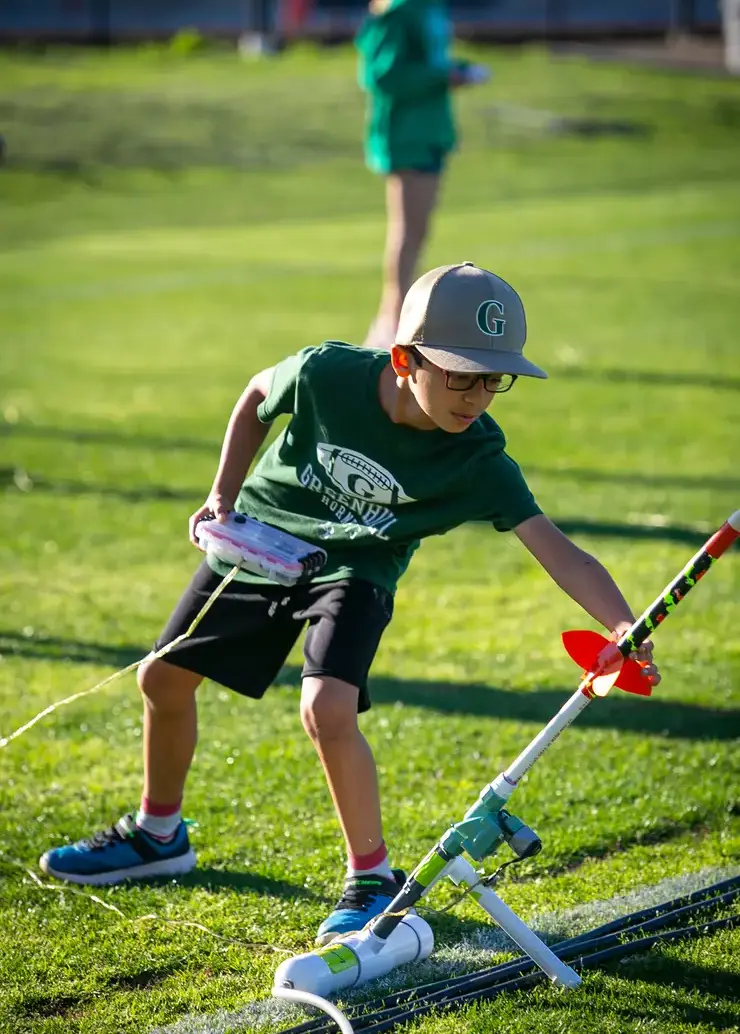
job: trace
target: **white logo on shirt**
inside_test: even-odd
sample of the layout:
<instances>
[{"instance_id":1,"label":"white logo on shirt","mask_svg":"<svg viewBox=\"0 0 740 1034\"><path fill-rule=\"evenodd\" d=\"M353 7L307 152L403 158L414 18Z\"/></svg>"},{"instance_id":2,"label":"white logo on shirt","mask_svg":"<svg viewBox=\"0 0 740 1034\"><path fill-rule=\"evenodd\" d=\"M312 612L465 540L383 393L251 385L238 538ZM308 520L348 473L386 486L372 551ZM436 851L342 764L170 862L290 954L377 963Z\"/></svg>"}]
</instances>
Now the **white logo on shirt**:
<instances>
[{"instance_id":1,"label":"white logo on shirt","mask_svg":"<svg viewBox=\"0 0 740 1034\"><path fill-rule=\"evenodd\" d=\"M343 492L351 496L374 503L393 506L399 503L410 502L414 500L405 494L402 487L389 471L362 454L350 449L325 443L317 443L317 453L319 461L337 487Z\"/></svg>"}]
</instances>

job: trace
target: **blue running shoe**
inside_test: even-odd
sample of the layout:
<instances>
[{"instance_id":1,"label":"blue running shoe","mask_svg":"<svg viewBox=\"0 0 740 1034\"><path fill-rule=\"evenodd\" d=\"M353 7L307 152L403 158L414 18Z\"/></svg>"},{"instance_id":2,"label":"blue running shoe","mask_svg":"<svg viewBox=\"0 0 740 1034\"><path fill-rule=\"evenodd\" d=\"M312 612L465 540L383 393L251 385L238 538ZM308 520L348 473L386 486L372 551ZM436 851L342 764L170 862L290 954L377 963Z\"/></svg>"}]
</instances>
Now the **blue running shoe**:
<instances>
[{"instance_id":1,"label":"blue running shoe","mask_svg":"<svg viewBox=\"0 0 740 1034\"><path fill-rule=\"evenodd\" d=\"M326 945L335 939L360 930L373 918L386 909L396 896L406 880L405 873L401 870L393 869L394 880L376 874L348 877L345 882L343 894L332 913L320 925L316 938L316 945Z\"/></svg>"},{"instance_id":2,"label":"blue running shoe","mask_svg":"<svg viewBox=\"0 0 740 1034\"><path fill-rule=\"evenodd\" d=\"M181 822L171 840L163 843L136 826L134 812L123 817L111 827L77 843L48 851L40 859L40 867L48 875L73 883L97 886L112 884L125 880L184 874L193 869L196 861L194 852L190 846L185 822Z\"/></svg>"}]
</instances>

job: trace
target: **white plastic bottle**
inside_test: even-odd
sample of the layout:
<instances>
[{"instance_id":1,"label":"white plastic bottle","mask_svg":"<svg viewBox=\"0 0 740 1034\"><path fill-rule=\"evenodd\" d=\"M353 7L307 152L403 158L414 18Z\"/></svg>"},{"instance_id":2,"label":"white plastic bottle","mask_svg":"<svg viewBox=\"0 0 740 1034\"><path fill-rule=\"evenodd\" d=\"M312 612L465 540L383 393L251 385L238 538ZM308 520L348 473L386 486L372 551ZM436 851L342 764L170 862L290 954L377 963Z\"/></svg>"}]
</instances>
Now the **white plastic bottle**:
<instances>
[{"instance_id":1,"label":"white plastic bottle","mask_svg":"<svg viewBox=\"0 0 740 1034\"><path fill-rule=\"evenodd\" d=\"M373 951L366 938L359 934L348 936L310 953L296 956L281 963L275 974L274 987L286 987L309 992L324 997L379 977L401 965L427 958L433 950L434 940L431 928L420 916L413 914L405 917L393 932L379 952Z\"/></svg>"}]
</instances>

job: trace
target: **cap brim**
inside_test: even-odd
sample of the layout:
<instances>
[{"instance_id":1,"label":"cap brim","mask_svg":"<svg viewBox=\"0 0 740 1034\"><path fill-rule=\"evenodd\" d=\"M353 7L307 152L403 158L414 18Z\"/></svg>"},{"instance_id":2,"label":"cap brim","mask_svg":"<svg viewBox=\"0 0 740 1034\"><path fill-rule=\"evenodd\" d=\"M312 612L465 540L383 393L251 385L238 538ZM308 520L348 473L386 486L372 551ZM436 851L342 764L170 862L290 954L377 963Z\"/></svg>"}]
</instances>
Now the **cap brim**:
<instances>
[{"instance_id":1,"label":"cap brim","mask_svg":"<svg viewBox=\"0 0 740 1034\"><path fill-rule=\"evenodd\" d=\"M515 352L482 348L478 349L461 349L453 352L442 348L437 348L426 345L415 345L414 347L434 364L447 371L477 373L506 373L543 379L547 379L547 373L520 354Z\"/></svg>"}]
</instances>

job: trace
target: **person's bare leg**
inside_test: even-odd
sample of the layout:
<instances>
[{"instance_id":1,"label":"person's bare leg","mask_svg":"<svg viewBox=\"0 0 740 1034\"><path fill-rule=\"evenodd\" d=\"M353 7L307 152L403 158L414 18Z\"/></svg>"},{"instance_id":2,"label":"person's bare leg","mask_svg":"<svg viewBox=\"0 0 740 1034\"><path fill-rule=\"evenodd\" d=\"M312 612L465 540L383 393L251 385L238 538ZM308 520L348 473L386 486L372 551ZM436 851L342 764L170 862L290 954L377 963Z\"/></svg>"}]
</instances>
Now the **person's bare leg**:
<instances>
[{"instance_id":1,"label":"person's bare leg","mask_svg":"<svg viewBox=\"0 0 740 1034\"><path fill-rule=\"evenodd\" d=\"M350 684L334 678L304 678L301 699L301 716L303 724L319 756L344 836L349 856L365 856L377 850L383 842L381 812L376 767L370 746L357 725L357 711L358 689Z\"/></svg>"},{"instance_id":2,"label":"person's bare leg","mask_svg":"<svg viewBox=\"0 0 740 1034\"><path fill-rule=\"evenodd\" d=\"M144 794L133 824L129 815L125 815L109 829L89 840L46 851L39 861L40 867L48 875L75 883L94 885L114 884L128 878L142 878L154 875L180 875L190 871L195 864L195 856L181 821L180 807L186 778L193 756L196 739L195 691L202 677L159 659L149 659L138 667L138 682L144 701Z\"/></svg>"},{"instance_id":3,"label":"person's bare leg","mask_svg":"<svg viewBox=\"0 0 740 1034\"><path fill-rule=\"evenodd\" d=\"M197 725L195 692L202 680L201 676L169 663L161 658L143 663L138 670L138 682L144 702L143 754L144 766L144 797L161 805L181 801L187 773L191 764L197 740Z\"/></svg>"},{"instance_id":4,"label":"person's bare leg","mask_svg":"<svg viewBox=\"0 0 740 1034\"><path fill-rule=\"evenodd\" d=\"M390 174L386 181L386 213L387 225L383 272L383 287L378 314L365 343L372 347L390 347L393 343L403 300L415 277L418 261L429 231L432 215L437 201L441 177L435 173L423 173L408 170Z\"/></svg>"}]
</instances>

